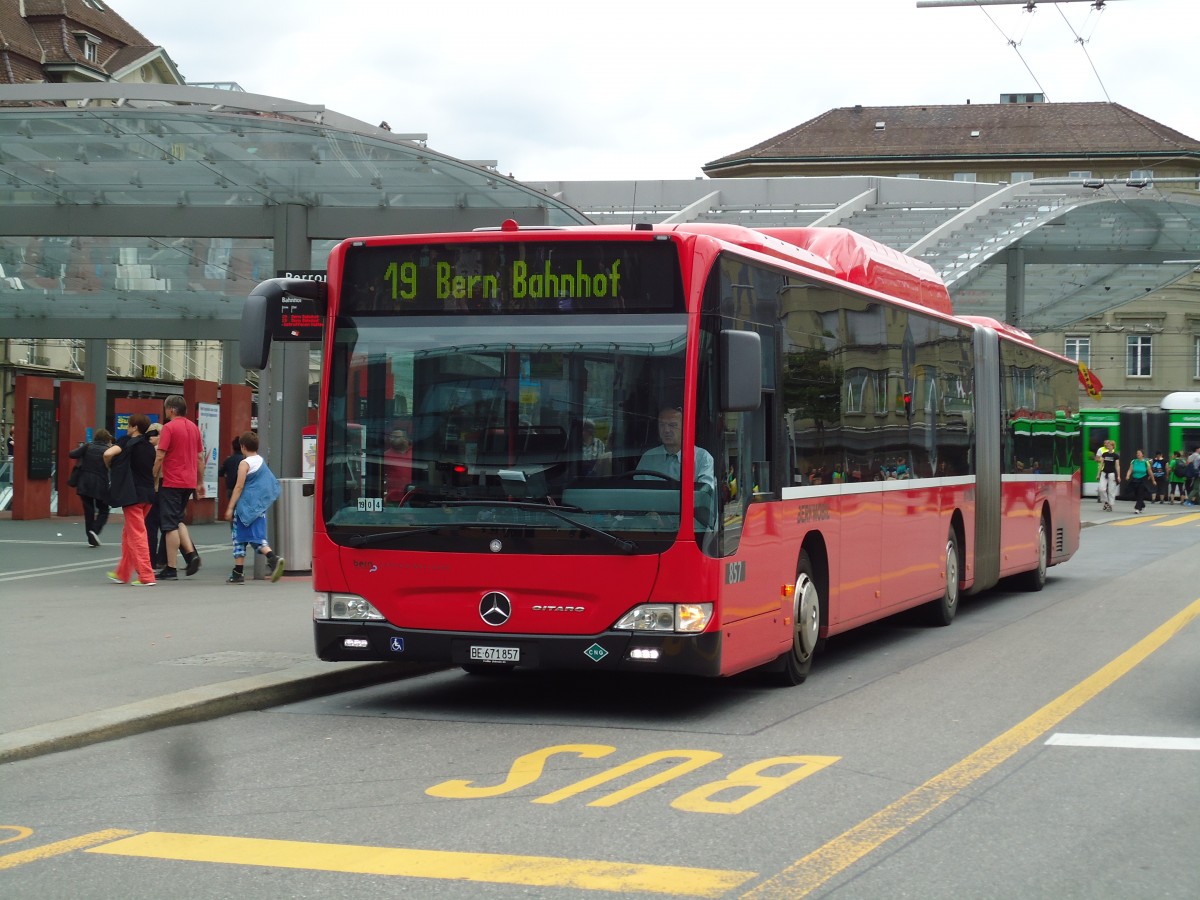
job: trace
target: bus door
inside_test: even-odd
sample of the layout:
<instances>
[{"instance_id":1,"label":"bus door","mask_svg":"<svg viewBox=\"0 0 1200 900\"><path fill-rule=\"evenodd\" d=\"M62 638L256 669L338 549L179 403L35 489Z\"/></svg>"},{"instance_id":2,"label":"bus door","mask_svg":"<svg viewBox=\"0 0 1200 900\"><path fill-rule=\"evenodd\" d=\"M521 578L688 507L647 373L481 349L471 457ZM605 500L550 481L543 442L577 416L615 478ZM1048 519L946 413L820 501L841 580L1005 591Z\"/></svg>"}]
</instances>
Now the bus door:
<instances>
[{"instance_id":1,"label":"bus door","mask_svg":"<svg viewBox=\"0 0 1200 900\"><path fill-rule=\"evenodd\" d=\"M1080 409L1080 428L1082 435L1082 497L1096 497L1098 493L1099 466L1096 455L1099 448L1109 439L1116 441L1118 437L1118 418L1116 409L1097 410L1093 409Z\"/></svg>"}]
</instances>

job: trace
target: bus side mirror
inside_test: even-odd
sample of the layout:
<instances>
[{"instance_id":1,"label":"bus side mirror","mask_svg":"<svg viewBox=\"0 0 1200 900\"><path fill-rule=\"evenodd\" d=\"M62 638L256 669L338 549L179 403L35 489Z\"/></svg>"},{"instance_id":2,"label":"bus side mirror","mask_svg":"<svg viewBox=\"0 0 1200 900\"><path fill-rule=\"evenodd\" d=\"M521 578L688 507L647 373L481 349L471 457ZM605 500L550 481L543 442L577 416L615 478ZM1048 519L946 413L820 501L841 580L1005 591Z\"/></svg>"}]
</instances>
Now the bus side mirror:
<instances>
[{"instance_id":1,"label":"bus side mirror","mask_svg":"<svg viewBox=\"0 0 1200 900\"><path fill-rule=\"evenodd\" d=\"M243 369L261 370L267 367L272 339L287 340L319 340L321 325L326 309L326 285L324 281L298 278L274 278L262 282L253 289L244 304L241 321L239 360ZM308 310L297 315L295 311L297 299L308 301Z\"/></svg>"},{"instance_id":2,"label":"bus side mirror","mask_svg":"<svg viewBox=\"0 0 1200 900\"><path fill-rule=\"evenodd\" d=\"M243 307L239 348L239 361L242 368L248 370L262 370L267 366L272 339L272 332L269 326L268 297L258 292L264 285L259 285L247 298Z\"/></svg>"},{"instance_id":3,"label":"bus side mirror","mask_svg":"<svg viewBox=\"0 0 1200 900\"><path fill-rule=\"evenodd\" d=\"M739 412L755 410L760 406L762 389L761 373L762 365L762 352L760 335L754 332L734 330L721 330L719 343L721 382L721 409L725 412Z\"/></svg>"}]
</instances>

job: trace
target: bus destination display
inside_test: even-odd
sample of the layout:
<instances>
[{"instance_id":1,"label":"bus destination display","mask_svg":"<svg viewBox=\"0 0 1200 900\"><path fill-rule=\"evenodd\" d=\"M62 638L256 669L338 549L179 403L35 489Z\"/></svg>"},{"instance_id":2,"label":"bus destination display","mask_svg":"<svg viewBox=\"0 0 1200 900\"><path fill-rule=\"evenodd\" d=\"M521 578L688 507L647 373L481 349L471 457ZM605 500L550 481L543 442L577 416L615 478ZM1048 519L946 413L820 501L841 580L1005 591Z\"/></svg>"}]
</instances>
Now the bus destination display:
<instances>
[{"instance_id":1,"label":"bus destination display","mask_svg":"<svg viewBox=\"0 0 1200 900\"><path fill-rule=\"evenodd\" d=\"M349 314L513 313L559 311L576 313L620 311L680 312L684 309L677 253L672 242L556 242L373 246L350 247L346 255L340 313Z\"/></svg>"}]
</instances>

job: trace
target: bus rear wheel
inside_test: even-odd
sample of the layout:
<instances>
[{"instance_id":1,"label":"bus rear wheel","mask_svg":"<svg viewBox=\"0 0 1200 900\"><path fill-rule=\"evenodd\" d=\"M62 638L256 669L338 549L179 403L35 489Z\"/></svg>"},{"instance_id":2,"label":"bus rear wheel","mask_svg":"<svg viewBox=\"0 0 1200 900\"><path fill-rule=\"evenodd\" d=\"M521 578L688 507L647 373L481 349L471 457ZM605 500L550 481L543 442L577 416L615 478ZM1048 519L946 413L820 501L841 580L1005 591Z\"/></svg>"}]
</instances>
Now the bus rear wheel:
<instances>
[{"instance_id":1,"label":"bus rear wheel","mask_svg":"<svg viewBox=\"0 0 1200 900\"><path fill-rule=\"evenodd\" d=\"M945 550L944 566L945 576L945 586L943 595L927 605L927 621L933 626L947 626L952 623L956 615L961 595L960 557L956 532L952 528L948 534Z\"/></svg>"},{"instance_id":2,"label":"bus rear wheel","mask_svg":"<svg viewBox=\"0 0 1200 900\"><path fill-rule=\"evenodd\" d=\"M813 576L813 566L806 552L802 551L799 559L792 608L793 629L791 649L781 657L778 672L780 682L786 686L803 684L811 669L813 657L818 643L821 620L821 599L818 587Z\"/></svg>"},{"instance_id":3,"label":"bus rear wheel","mask_svg":"<svg viewBox=\"0 0 1200 900\"><path fill-rule=\"evenodd\" d=\"M1045 517L1042 517L1039 522L1037 541L1038 562L1036 568L1016 576L1017 584L1023 589L1030 592L1037 592L1042 590L1046 583L1049 557L1049 540Z\"/></svg>"}]
</instances>

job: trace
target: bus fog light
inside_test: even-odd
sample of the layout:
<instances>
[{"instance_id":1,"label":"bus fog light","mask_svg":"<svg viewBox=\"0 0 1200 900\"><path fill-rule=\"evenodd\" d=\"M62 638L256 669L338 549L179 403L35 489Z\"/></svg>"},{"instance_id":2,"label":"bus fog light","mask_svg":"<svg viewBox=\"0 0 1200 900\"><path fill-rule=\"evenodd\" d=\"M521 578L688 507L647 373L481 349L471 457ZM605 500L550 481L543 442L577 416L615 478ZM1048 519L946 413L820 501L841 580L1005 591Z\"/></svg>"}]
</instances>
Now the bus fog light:
<instances>
[{"instance_id":1,"label":"bus fog light","mask_svg":"<svg viewBox=\"0 0 1200 900\"><path fill-rule=\"evenodd\" d=\"M369 646L369 642L367 638L348 637L343 640L343 646L352 649L367 649Z\"/></svg>"},{"instance_id":2,"label":"bus fog light","mask_svg":"<svg viewBox=\"0 0 1200 900\"><path fill-rule=\"evenodd\" d=\"M329 618L334 619L357 620L383 620L384 616L377 611L366 599L356 595L334 593L330 595L329 604Z\"/></svg>"},{"instance_id":3,"label":"bus fog light","mask_svg":"<svg viewBox=\"0 0 1200 900\"><path fill-rule=\"evenodd\" d=\"M631 649L629 655L630 659L639 660L648 660L652 661L658 659L660 655L660 651L656 648L648 648L636 647Z\"/></svg>"},{"instance_id":4,"label":"bus fog light","mask_svg":"<svg viewBox=\"0 0 1200 900\"><path fill-rule=\"evenodd\" d=\"M675 630L684 633L696 633L703 632L712 618L713 608L713 603L676 604L676 615Z\"/></svg>"},{"instance_id":5,"label":"bus fog light","mask_svg":"<svg viewBox=\"0 0 1200 900\"><path fill-rule=\"evenodd\" d=\"M673 605L669 604L647 604L636 607L627 613L616 623L615 628L621 630L646 631L661 631L670 632L674 630L675 612Z\"/></svg>"}]
</instances>

